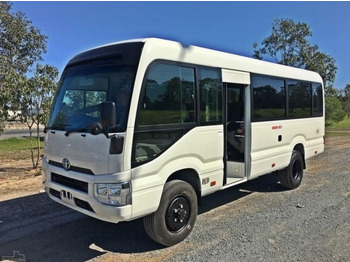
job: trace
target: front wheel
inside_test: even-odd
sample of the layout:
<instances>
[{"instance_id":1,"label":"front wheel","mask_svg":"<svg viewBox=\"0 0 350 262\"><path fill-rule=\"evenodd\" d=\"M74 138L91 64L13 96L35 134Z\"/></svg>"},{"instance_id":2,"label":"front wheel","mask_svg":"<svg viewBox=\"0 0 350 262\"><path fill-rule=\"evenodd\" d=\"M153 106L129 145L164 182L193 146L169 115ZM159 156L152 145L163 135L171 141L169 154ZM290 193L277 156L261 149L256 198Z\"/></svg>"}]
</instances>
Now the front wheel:
<instances>
[{"instance_id":1,"label":"front wheel","mask_svg":"<svg viewBox=\"0 0 350 262\"><path fill-rule=\"evenodd\" d=\"M144 224L145 230L149 237L155 241L165 246L172 246L184 240L191 232L194 226L196 220L198 209L196 193L191 185L183 181L178 180L174 180L165 184L159 207L157 211L145 217L144 218Z\"/></svg>"},{"instance_id":2,"label":"front wheel","mask_svg":"<svg viewBox=\"0 0 350 262\"><path fill-rule=\"evenodd\" d=\"M286 168L282 170L278 171L278 178L282 186L289 189L294 189L300 186L302 180L303 174L304 165L303 158L300 152L296 150L294 150L292 154L291 160L290 163L287 168Z\"/></svg>"}]
</instances>

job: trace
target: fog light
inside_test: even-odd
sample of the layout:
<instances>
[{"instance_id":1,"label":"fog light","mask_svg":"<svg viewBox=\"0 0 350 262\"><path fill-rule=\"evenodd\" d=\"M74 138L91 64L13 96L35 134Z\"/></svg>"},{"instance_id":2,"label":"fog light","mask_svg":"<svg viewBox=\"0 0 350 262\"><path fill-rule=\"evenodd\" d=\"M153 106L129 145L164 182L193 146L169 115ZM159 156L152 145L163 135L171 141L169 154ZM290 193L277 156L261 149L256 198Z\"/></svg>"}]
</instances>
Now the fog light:
<instances>
[{"instance_id":1,"label":"fog light","mask_svg":"<svg viewBox=\"0 0 350 262\"><path fill-rule=\"evenodd\" d=\"M119 183L111 184L107 183L99 184L94 184L94 194L95 196L100 202L105 204L119 206L131 204L130 182L125 182L123 183Z\"/></svg>"}]
</instances>

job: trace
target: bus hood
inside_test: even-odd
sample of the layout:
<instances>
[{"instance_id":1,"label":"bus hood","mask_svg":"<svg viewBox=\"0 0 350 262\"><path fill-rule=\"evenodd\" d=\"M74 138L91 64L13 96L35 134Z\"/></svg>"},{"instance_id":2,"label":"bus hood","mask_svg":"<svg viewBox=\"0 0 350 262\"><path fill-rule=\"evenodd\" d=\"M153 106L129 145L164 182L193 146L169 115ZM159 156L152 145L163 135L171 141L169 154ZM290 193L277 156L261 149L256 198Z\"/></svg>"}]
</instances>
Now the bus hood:
<instances>
[{"instance_id":1,"label":"bus hood","mask_svg":"<svg viewBox=\"0 0 350 262\"><path fill-rule=\"evenodd\" d=\"M104 134L94 135L87 133L72 133L67 136L65 135L65 131L53 131L49 130L46 134L45 139L45 158L48 163L69 170L92 175L100 175L107 174L112 171L109 169L109 157L110 141Z\"/></svg>"}]
</instances>

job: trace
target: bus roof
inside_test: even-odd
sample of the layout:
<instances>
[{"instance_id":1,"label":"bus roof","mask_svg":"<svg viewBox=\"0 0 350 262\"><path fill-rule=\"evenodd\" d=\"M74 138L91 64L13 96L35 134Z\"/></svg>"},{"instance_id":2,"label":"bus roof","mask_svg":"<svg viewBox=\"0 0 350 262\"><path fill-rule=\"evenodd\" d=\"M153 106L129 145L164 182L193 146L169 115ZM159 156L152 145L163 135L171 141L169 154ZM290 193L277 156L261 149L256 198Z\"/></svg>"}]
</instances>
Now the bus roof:
<instances>
[{"instance_id":1,"label":"bus roof","mask_svg":"<svg viewBox=\"0 0 350 262\"><path fill-rule=\"evenodd\" d=\"M211 49L190 45L185 45L175 41L156 38L141 38L116 42L90 49L78 55L71 60L70 63L82 54L91 52L95 53L101 50L117 45L131 43L143 43L143 54L141 58L146 63L150 63L155 60L167 60L199 65L215 67L226 69L258 74L269 75L276 77L281 77L301 80L318 82L322 83L322 79L318 73L311 71L264 61L252 58Z\"/></svg>"}]
</instances>

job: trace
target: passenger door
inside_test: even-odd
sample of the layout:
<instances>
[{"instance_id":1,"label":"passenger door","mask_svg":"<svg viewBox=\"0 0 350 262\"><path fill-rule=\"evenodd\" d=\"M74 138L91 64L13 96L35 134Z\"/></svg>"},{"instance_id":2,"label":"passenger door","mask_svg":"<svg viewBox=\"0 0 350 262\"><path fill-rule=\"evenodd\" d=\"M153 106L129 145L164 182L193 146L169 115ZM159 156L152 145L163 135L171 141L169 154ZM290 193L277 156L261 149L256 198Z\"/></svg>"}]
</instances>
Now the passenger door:
<instances>
[{"instance_id":1,"label":"passenger door","mask_svg":"<svg viewBox=\"0 0 350 262\"><path fill-rule=\"evenodd\" d=\"M247 104L249 100L249 90L248 86L250 82L249 74L247 73L228 70L223 70L224 92L224 106L225 118L224 122L225 124L224 128L225 136L224 134L225 153L225 174L224 185L234 184L243 180L247 180L247 159L249 159L249 136L250 118L248 117L250 114L249 103Z\"/></svg>"}]
</instances>

